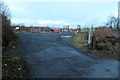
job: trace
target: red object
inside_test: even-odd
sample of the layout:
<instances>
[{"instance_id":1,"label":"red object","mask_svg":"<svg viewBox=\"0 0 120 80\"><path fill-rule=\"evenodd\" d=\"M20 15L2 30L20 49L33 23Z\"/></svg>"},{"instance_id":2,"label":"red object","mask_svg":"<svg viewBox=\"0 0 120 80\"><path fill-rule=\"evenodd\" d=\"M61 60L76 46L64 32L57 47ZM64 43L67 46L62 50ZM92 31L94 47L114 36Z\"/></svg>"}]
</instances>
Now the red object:
<instances>
[{"instance_id":1,"label":"red object","mask_svg":"<svg viewBox=\"0 0 120 80\"><path fill-rule=\"evenodd\" d=\"M62 32L62 29L60 28L53 28L53 32L56 33Z\"/></svg>"}]
</instances>

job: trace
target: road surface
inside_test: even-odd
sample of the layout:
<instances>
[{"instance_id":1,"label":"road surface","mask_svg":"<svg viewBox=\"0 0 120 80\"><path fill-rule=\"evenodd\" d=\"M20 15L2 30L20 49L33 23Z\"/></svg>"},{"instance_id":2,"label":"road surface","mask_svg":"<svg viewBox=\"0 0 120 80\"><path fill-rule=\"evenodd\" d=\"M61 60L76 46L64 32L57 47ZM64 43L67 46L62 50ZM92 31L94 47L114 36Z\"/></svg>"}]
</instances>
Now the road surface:
<instances>
[{"instance_id":1,"label":"road surface","mask_svg":"<svg viewBox=\"0 0 120 80\"><path fill-rule=\"evenodd\" d=\"M71 38L67 36L71 36L71 34L69 33L52 33L48 34L32 33L21 33L20 35L19 33L21 47L22 49L23 57L25 61L29 64L31 68L30 72L31 76L29 77L34 78L118 78L118 61L103 59L97 59L83 54L78 51L72 47L71 46ZM66 36L68 37L63 37Z\"/></svg>"}]
</instances>

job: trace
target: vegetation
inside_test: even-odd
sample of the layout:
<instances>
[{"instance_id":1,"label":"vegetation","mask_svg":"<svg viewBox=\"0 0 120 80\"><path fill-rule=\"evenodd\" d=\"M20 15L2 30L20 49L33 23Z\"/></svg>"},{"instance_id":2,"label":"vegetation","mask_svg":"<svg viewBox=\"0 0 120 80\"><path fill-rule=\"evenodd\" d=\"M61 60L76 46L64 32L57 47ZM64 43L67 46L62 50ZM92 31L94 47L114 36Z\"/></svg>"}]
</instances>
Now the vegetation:
<instances>
[{"instance_id":1,"label":"vegetation","mask_svg":"<svg viewBox=\"0 0 120 80\"><path fill-rule=\"evenodd\" d=\"M119 29L119 23L118 18L114 16L110 16L108 19L107 23L106 21L106 26L110 27L111 28L115 28Z\"/></svg>"},{"instance_id":2,"label":"vegetation","mask_svg":"<svg viewBox=\"0 0 120 80\"><path fill-rule=\"evenodd\" d=\"M96 28L96 30L92 33L95 38L93 41L91 37L91 44L88 44L88 39L86 38L88 35L82 32L77 34L74 36L73 37L72 42L73 40L73 45L77 48L81 49L81 50L89 52L89 55L95 56L98 57L98 56L101 57L114 59L118 60L118 57L120 54L119 55L120 52L118 48L119 48L118 37L119 39L118 33L118 29L113 28L115 29L113 29L105 27L99 27L101 28ZM94 50L89 47L92 46L92 42L96 43L95 44L95 46L94 44L95 48Z\"/></svg>"},{"instance_id":3,"label":"vegetation","mask_svg":"<svg viewBox=\"0 0 120 80\"><path fill-rule=\"evenodd\" d=\"M5 79L8 78L24 78L29 76L28 73L29 73L28 70L29 70L26 64L22 59L21 51L19 47L18 46L14 46L10 51L6 53L6 54L2 59L2 76L3 80L5 77Z\"/></svg>"},{"instance_id":4,"label":"vegetation","mask_svg":"<svg viewBox=\"0 0 120 80\"><path fill-rule=\"evenodd\" d=\"M86 34L84 33L79 33L74 36L72 38L73 45L77 48L79 48L83 50L84 50L88 49L88 45L87 40L85 37Z\"/></svg>"},{"instance_id":5,"label":"vegetation","mask_svg":"<svg viewBox=\"0 0 120 80\"><path fill-rule=\"evenodd\" d=\"M0 13L2 17L2 49L3 53L8 49L12 47L13 43L16 38L15 34L13 32L11 25L10 17L10 13L8 8L2 1L0 4L1 7L0 8L1 13Z\"/></svg>"},{"instance_id":6,"label":"vegetation","mask_svg":"<svg viewBox=\"0 0 120 80\"><path fill-rule=\"evenodd\" d=\"M26 71L25 71L27 68L25 63L23 62L19 48L17 47L16 40L17 38L14 32L13 33L13 28L11 27L10 14L8 7L2 2L0 2L0 14L2 18L2 57L3 55L2 60L2 78L22 78L26 75Z\"/></svg>"}]
</instances>

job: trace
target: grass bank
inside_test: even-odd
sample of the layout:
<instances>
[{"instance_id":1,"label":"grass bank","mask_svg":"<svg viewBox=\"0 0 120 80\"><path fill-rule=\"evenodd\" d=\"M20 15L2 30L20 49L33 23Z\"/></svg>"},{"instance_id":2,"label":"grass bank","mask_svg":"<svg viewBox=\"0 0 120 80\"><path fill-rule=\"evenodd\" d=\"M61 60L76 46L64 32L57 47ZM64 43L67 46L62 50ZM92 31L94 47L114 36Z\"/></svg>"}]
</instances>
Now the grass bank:
<instances>
[{"instance_id":1,"label":"grass bank","mask_svg":"<svg viewBox=\"0 0 120 80\"><path fill-rule=\"evenodd\" d=\"M17 45L16 40L13 45L8 51L3 53L2 62L2 77L3 79L6 78L4 79L9 78L25 78L29 76L29 73L28 75L29 71L29 67L26 65L25 61L22 59L21 48L20 50L18 43Z\"/></svg>"},{"instance_id":2,"label":"grass bank","mask_svg":"<svg viewBox=\"0 0 120 80\"><path fill-rule=\"evenodd\" d=\"M85 34L83 33L79 33L75 35L72 37L72 43L75 48L77 48L86 53L89 53L87 54L95 57L106 58L110 59L119 60L118 56L120 56L119 52L120 53L118 50L119 50L118 47L119 49L118 45L119 47L118 43L117 45L112 45L109 43L107 43L103 44L105 43L96 44L96 46L98 46L102 48L103 49L97 49L93 50L89 49L89 46L87 40L85 38Z\"/></svg>"}]
</instances>

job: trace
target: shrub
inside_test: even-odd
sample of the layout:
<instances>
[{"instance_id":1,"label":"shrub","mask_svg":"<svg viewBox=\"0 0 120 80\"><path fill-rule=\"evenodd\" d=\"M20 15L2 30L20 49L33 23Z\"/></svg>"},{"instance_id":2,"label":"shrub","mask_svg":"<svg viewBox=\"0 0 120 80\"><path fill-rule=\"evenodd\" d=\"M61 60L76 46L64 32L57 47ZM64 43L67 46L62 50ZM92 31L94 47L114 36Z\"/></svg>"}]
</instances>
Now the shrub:
<instances>
[{"instance_id":1,"label":"shrub","mask_svg":"<svg viewBox=\"0 0 120 80\"><path fill-rule=\"evenodd\" d=\"M0 2L0 14L2 18L2 47L3 51L2 49L3 53L8 47L12 46L12 44L16 37L12 29L11 24L10 17L10 13L8 7L2 2Z\"/></svg>"},{"instance_id":2,"label":"shrub","mask_svg":"<svg viewBox=\"0 0 120 80\"><path fill-rule=\"evenodd\" d=\"M109 48L111 44L109 43L99 43L97 44L96 45L96 49L99 50L108 50L108 48Z\"/></svg>"}]
</instances>

